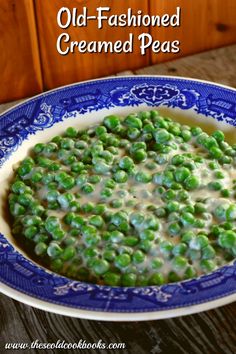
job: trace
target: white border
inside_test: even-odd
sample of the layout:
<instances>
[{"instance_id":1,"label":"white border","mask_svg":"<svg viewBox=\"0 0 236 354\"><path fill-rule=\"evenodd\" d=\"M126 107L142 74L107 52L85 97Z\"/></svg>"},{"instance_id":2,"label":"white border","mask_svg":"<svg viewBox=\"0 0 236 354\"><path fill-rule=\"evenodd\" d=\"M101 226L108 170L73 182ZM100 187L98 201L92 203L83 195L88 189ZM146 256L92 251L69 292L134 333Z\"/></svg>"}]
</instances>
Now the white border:
<instances>
[{"instance_id":1,"label":"white border","mask_svg":"<svg viewBox=\"0 0 236 354\"><path fill-rule=\"evenodd\" d=\"M211 301L190 306L180 307L175 309L150 312L131 312L127 313L113 312L91 311L87 310L77 309L51 303L32 297L10 287L0 282L0 292L16 300L39 309L57 314L79 318L103 321L114 321L118 322L123 321L141 321L161 319L170 318L192 314L208 310L228 304L232 302L236 301L236 293ZM3 112L0 116L0 118L18 107L33 101L38 98L60 90L64 88L71 87L92 82L108 80L114 80L134 78L138 77L145 78L164 78L175 79L185 81L194 81L228 89L236 92L236 89L225 85L198 79L166 75L128 75L126 76L109 77L84 81L81 82L63 86L57 88L40 94L19 103Z\"/></svg>"}]
</instances>

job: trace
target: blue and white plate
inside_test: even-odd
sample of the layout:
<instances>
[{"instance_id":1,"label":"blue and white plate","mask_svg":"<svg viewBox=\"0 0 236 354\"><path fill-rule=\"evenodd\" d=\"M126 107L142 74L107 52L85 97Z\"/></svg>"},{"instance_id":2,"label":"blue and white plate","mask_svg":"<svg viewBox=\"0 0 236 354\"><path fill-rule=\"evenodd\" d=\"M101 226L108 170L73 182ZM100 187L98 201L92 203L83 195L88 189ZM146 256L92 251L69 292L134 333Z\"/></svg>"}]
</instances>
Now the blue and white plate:
<instances>
[{"instance_id":1,"label":"blue and white plate","mask_svg":"<svg viewBox=\"0 0 236 354\"><path fill-rule=\"evenodd\" d=\"M236 90L220 85L191 79L154 76L133 76L103 79L91 81L65 87L40 95L8 111L1 116L0 123L0 226L0 291L13 298L38 308L65 315L91 319L123 321L158 319L193 313L223 305L236 300L236 261L209 274L196 279L160 286L153 286L136 288L130 287L125 288L93 285L72 280L48 271L30 260L15 244L10 231L10 226L5 217L9 184L12 174L12 166L26 155L30 147L40 141L47 141L54 135L62 133L69 126L85 127L100 121L108 113L117 113L123 115L145 109L157 108L162 112L185 122L194 121L196 125L211 125L233 134L236 130Z\"/></svg>"}]
</instances>

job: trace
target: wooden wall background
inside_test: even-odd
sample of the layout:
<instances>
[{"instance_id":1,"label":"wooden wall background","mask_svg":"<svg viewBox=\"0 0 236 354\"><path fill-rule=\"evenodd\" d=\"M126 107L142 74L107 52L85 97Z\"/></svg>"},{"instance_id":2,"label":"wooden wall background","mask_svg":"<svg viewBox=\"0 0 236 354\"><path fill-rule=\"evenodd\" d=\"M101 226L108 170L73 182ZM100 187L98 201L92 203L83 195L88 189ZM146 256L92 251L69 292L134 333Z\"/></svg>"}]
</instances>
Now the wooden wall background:
<instances>
[{"instance_id":1,"label":"wooden wall background","mask_svg":"<svg viewBox=\"0 0 236 354\"><path fill-rule=\"evenodd\" d=\"M32 0L0 0L0 102L3 102L32 95L41 92L43 88L42 77L36 28L34 6Z\"/></svg>"},{"instance_id":2,"label":"wooden wall background","mask_svg":"<svg viewBox=\"0 0 236 354\"><path fill-rule=\"evenodd\" d=\"M0 89L0 103L32 95L62 85L84 80L108 75L125 70L133 70L152 64L174 59L178 57L230 44L236 42L236 0L108 0L58 0L54 1L46 0L0 0L0 68L1 72ZM58 10L64 6L71 8L77 7L79 12L83 6L89 7L89 13L93 14L98 6L110 6L113 13L124 13L130 6L134 11L140 9L145 13L157 14L168 13L173 13L177 6L181 6L182 12L182 24L180 28L163 28L149 29L154 38L161 41L179 39L181 43L181 52L177 54L153 54L150 50L146 56L141 56L136 42L134 53L130 54L70 54L66 56L60 56L56 50L56 41L59 34L65 31L58 28L56 20ZM128 30L124 28L111 29L106 27L99 31L91 22L88 27L77 29L72 27L67 31L73 40L79 40L84 39L88 41L97 40L127 40ZM147 31L147 28L137 28L132 30L137 39L138 34Z\"/></svg>"}]
</instances>

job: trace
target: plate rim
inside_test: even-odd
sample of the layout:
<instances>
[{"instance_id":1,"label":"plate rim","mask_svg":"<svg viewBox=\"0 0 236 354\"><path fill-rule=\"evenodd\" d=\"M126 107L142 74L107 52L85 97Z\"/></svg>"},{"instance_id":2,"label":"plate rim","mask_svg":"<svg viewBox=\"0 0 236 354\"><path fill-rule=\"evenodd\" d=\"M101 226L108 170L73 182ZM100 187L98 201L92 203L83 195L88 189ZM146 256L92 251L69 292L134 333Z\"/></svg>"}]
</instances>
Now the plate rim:
<instances>
[{"instance_id":1,"label":"plate rim","mask_svg":"<svg viewBox=\"0 0 236 354\"><path fill-rule=\"evenodd\" d=\"M86 310L69 307L45 301L28 295L0 282L0 292L14 300L18 301L26 305L42 310L59 315L90 320L120 322L131 322L140 321L159 320L195 314L221 307L236 301L236 293L210 301L188 306L185 306L167 310L163 310L148 312L125 312L127 313L117 312L102 311Z\"/></svg>"},{"instance_id":2,"label":"plate rim","mask_svg":"<svg viewBox=\"0 0 236 354\"><path fill-rule=\"evenodd\" d=\"M156 75L135 74L131 75L123 75L107 77L103 77L95 79L81 81L70 84L64 85L45 91L33 96L34 97L19 99L24 101L15 104L14 106L7 109L3 112L0 115L0 119L6 114L11 112L13 110L28 103L29 103L35 99L42 97L60 90L66 88L73 87L82 84L84 84L92 82L107 80L112 80L130 78L139 78L137 77L145 78L143 77L152 78L150 77L159 78L175 79L184 81L194 81L207 84L213 86L220 87L231 90L236 92L236 88L226 85L215 82L212 82L207 80L191 78L191 77L180 76L164 75ZM5 104L10 103L9 101Z\"/></svg>"}]
</instances>

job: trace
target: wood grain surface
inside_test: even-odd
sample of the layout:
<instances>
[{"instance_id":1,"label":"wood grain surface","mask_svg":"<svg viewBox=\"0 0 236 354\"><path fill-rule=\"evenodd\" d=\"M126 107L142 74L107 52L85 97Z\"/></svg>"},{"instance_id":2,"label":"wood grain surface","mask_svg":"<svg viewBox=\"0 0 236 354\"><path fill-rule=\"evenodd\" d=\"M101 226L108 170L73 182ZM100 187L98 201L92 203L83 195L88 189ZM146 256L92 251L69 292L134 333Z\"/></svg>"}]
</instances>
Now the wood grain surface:
<instances>
[{"instance_id":1,"label":"wood grain surface","mask_svg":"<svg viewBox=\"0 0 236 354\"><path fill-rule=\"evenodd\" d=\"M217 309L198 314L166 320L141 322L121 323L81 320L73 318L56 315L41 311L21 304L3 296L0 296L0 315L2 320L0 323L0 331L1 339L0 350L3 350L3 346L7 343L11 342L20 343L24 342L29 344L37 339L41 342L45 343L55 343L59 340L67 342L76 343L82 339L89 343L96 343L101 339L105 344L114 343L125 343L127 349L121 350L84 350L74 352L93 353L106 353L155 354L159 353L174 354L235 354L236 350L236 335L234 329L236 325L236 306L233 304ZM46 350L47 353L57 353L60 351L52 350ZM42 351L36 350L31 350L30 353L42 353Z\"/></svg>"},{"instance_id":2,"label":"wood grain surface","mask_svg":"<svg viewBox=\"0 0 236 354\"><path fill-rule=\"evenodd\" d=\"M33 0L0 0L0 67L1 71L0 90L0 103L38 93L42 91L42 81L36 30L34 14L34 7Z\"/></svg>"},{"instance_id":3,"label":"wood grain surface","mask_svg":"<svg viewBox=\"0 0 236 354\"><path fill-rule=\"evenodd\" d=\"M96 13L96 8L100 6L110 6L111 10L110 14L119 14L125 12L129 6L134 10L142 9L146 13L148 10L148 0L112 0L108 2L104 0L83 1L79 0L61 0L53 1L35 0L38 25L40 45L45 89L49 89L58 86L70 83L109 75L127 69L136 69L149 64L149 55L143 56L139 54L137 39L139 33L148 31L148 29L135 27L131 29L125 28L112 28L105 26L101 29L97 29L97 21L89 22L88 26L77 28L72 26L67 30L61 29L56 23L57 13L62 6L70 8L76 7L78 10L78 14L82 13L82 9L85 5L89 10L89 16ZM133 33L136 39L133 53L123 53L117 54L101 53L81 54L77 52L73 54L71 53L65 56L61 56L57 51L56 46L57 39L60 34L65 32L71 35L71 40L78 41L84 40L88 41L115 41L119 40L126 41L129 37L129 32Z\"/></svg>"},{"instance_id":4,"label":"wood grain surface","mask_svg":"<svg viewBox=\"0 0 236 354\"><path fill-rule=\"evenodd\" d=\"M168 53L162 53L158 54L152 53L152 64L158 63L185 56L189 54L196 53L229 44L236 43L236 23L235 19L236 15L236 1L234 0L176 0L167 1L163 0L150 0L150 12L161 14L168 13L175 14L177 5L181 7L181 27L168 27L152 28L151 31L153 37L161 41L171 40L172 41L178 39L181 44L181 50L178 54Z\"/></svg>"},{"instance_id":5,"label":"wood grain surface","mask_svg":"<svg viewBox=\"0 0 236 354\"><path fill-rule=\"evenodd\" d=\"M37 0L0 0L0 67L1 71L0 98L1 103L35 94L44 90L79 81L110 75L125 70L136 70L145 66L173 59L209 49L236 43L236 24L235 20L236 6L235 0L148 0L92 0L59 0L55 1ZM111 6L111 14L126 13L128 7L132 8L134 15L138 10L142 10L143 14L160 15L167 13L174 13L177 6L181 6L181 24L180 28L164 27L151 28L143 27L116 27L111 28L105 25L103 29L98 29L96 21L91 21L87 27L71 27L67 30L60 29L57 23L57 13L61 7L78 8L78 14L82 12L82 7L87 7L90 15L94 15L98 6ZM135 43L133 53L126 53L116 54L112 53L88 54L71 53L63 57L57 52L56 45L58 36L64 32L68 32L74 41L84 40L89 41L105 41L128 40L130 31L134 34ZM150 32L155 40L162 42L166 41L181 40L181 50L178 54L168 53L152 53L151 46L143 57L140 53L138 35L144 32Z\"/></svg>"},{"instance_id":6,"label":"wood grain surface","mask_svg":"<svg viewBox=\"0 0 236 354\"><path fill-rule=\"evenodd\" d=\"M0 294L0 353L8 353L4 348L5 343L21 342L30 343L37 339L41 342L52 343L59 339L74 343L81 339L91 343L96 342L100 339L106 343L125 343L127 349L121 350L93 350L73 351L79 353L106 353L155 354L159 353L170 354L236 354L236 303L231 304L217 309L193 315L166 320L128 323L118 323L83 320L60 316L29 307ZM188 57L184 60L180 59L161 66L156 66L145 68L136 72L144 74L166 73L180 76L187 75L228 84L236 88L235 74L236 45L222 49L211 51L207 53ZM0 111L9 108L9 104L0 106ZM26 353L43 353L38 350L31 350ZM48 354L60 352L55 350L46 350ZM130 74L129 71L122 74ZM72 354L72 351L65 351Z\"/></svg>"},{"instance_id":7,"label":"wood grain surface","mask_svg":"<svg viewBox=\"0 0 236 354\"><path fill-rule=\"evenodd\" d=\"M147 74L156 75L165 75L182 76L194 78L203 80L207 80L217 82L222 84L231 86L236 87L236 44L231 46L225 47L215 50L209 51L195 55L189 56L175 60L160 64L158 64L144 68L135 71L135 74L139 74L143 75Z\"/></svg>"}]
</instances>

